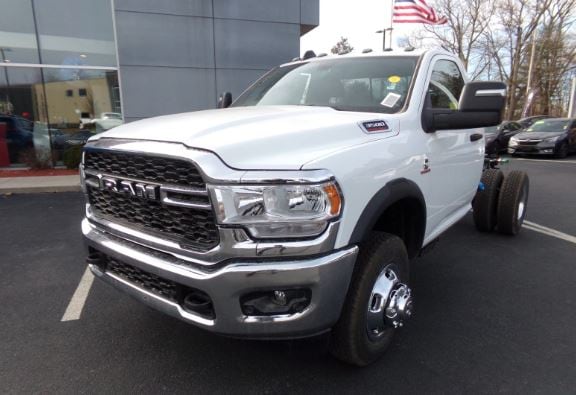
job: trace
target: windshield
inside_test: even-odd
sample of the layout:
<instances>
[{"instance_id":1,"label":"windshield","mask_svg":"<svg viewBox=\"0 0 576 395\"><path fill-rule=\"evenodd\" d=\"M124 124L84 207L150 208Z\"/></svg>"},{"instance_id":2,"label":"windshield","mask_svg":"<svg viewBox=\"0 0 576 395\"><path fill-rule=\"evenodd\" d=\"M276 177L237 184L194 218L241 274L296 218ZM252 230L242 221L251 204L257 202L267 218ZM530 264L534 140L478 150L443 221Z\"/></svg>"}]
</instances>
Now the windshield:
<instances>
[{"instance_id":1,"label":"windshield","mask_svg":"<svg viewBox=\"0 0 576 395\"><path fill-rule=\"evenodd\" d=\"M287 65L276 68L263 77L237 99L232 106L286 105L323 106L345 111L396 113L404 106L418 58L412 57L367 57L365 58L331 59Z\"/></svg>"},{"instance_id":2,"label":"windshield","mask_svg":"<svg viewBox=\"0 0 576 395\"><path fill-rule=\"evenodd\" d=\"M568 127L570 122L569 120L542 120L536 122L525 131L530 132L561 132L565 131Z\"/></svg>"}]
</instances>

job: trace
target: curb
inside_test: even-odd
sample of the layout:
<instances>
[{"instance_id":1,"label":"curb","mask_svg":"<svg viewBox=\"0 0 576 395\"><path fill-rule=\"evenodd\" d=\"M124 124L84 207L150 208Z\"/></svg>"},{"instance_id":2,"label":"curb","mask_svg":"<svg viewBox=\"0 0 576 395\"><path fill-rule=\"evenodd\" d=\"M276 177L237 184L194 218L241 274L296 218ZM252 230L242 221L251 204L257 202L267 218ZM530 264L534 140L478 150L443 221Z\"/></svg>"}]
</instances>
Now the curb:
<instances>
[{"instance_id":1,"label":"curb","mask_svg":"<svg viewBox=\"0 0 576 395\"><path fill-rule=\"evenodd\" d=\"M72 192L81 192L81 188L79 184L75 186L51 186L29 187L16 187L0 188L0 195L22 194L41 193L49 193Z\"/></svg>"},{"instance_id":2,"label":"curb","mask_svg":"<svg viewBox=\"0 0 576 395\"><path fill-rule=\"evenodd\" d=\"M46 193L71 192L77 192L81 191L80 182L80 178L76 175L70 176L43 176L3 178L0 178L0 195L13 194Z\"/></svg>"}]
</instances>

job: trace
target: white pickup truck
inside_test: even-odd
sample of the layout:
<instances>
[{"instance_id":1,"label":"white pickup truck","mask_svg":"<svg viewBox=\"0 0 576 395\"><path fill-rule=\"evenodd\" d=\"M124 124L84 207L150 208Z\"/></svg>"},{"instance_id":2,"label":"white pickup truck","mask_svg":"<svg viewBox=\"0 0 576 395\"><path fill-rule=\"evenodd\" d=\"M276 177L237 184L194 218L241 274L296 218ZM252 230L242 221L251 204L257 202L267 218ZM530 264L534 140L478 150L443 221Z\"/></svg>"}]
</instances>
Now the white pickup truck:
<instances>
[{"instance_id":1,"label":"white pickup truck","mask_svg":"<svg viewBox=\"0 0 576 395\"><path fill-rule=\"evenodd\" d=\"M525 173L511 172L505 179L499 170L485 168L483 127L500 124L506 85L496 82L468 82L463 67L455 56L435 49L427 52L406 51L337 56L308 56L272 69L231 104L230 94L223 94L219 109L159 117L123 125L91 138L84 151L81 171L87 202L82 228L88 248L88 262L95 275L150 306L209 331L231 336L267 339L307 337L330 331L330 350L338 359L364 366L379 357L389 345L395 331L412 315L413 299L409 284L409 261L473 208L478 230L517 234L524 218L529 184Z\"/></svg>"}]
</instances>

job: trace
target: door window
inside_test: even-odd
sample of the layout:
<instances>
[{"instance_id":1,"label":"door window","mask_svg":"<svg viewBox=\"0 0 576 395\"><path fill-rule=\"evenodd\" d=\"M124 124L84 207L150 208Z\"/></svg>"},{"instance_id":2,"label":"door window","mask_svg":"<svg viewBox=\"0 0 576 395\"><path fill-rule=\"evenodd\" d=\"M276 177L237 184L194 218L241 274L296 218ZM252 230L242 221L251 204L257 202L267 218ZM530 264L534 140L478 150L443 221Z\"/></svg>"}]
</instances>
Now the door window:
<instances>
[{"instance_id":1,"label":"door window","mask_svg":"<svg viewBox=\"0 0 576 395\"><path fill-rule=\"evenodd\" d=\"M454 62L446 60L440 60L435 63L428 90L431 102L432 108L441 109L448 109L457 110L460 95L464 86L464 80L458 66Z\"/></svg>"}]
</instances>

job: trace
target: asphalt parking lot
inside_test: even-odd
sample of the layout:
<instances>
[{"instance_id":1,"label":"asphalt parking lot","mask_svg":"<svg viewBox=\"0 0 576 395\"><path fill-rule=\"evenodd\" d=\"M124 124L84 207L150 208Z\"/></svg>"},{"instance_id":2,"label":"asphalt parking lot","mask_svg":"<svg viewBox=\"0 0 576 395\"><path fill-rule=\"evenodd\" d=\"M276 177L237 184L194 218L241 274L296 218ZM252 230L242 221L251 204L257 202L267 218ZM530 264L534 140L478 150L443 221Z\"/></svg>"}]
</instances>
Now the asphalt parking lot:
<instances>
[{"instance_id":1,"label":"asphalt parking lot","mask_svg":"<svg viewBox=\"0 0 576 395\"><path fill-rule=\"evenodd\" d=\"M386 356L370 367L359 369L339 363L326 353L326 337L295 341L265 342L238 340L216 336L151 310L97 280L93 283L79 320L61 321L86 267L79 225L83 210L83 197L77 193L0 196L0 393L110 393L114 392L243 393L551 393L575 393L576 382L576 157L563 161L515 160L504 170L523 169L530 174L531 188L527 219L532 224L515 238L477 233L469 215L444 235L439 244L429 253L413 262L413 285L416 301L416 317L400 332Z\"/></svg>"}]
</instances>

